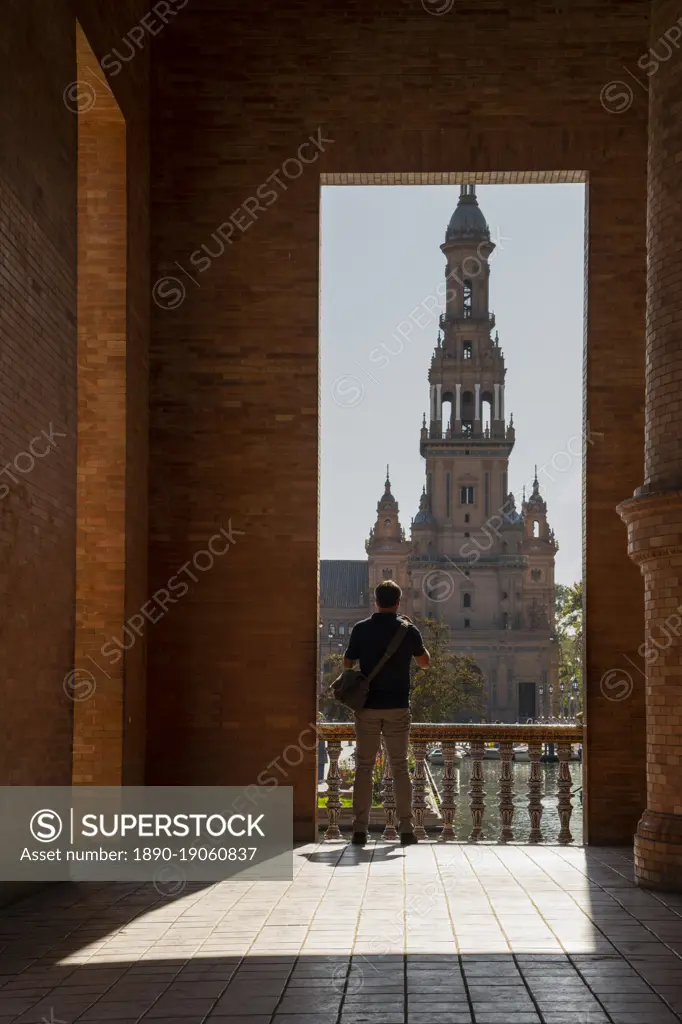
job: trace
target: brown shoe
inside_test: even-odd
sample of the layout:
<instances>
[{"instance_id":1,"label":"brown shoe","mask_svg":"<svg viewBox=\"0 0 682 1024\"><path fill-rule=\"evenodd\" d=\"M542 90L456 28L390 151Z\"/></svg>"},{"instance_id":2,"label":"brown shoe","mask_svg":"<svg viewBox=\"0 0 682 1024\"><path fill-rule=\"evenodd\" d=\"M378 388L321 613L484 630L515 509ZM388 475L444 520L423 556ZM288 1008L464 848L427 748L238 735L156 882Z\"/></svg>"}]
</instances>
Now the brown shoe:
<instances>
[{"instance_id":1,"label":"brown shoe","mask_svg":"<svg viewBox=\"0 0 682 1024\"><path fill-rule=\"evenodd\" d=\"M355 832L352 834L351 843L353 845L364 846L367 842L367 832Z\"/></svg>"}]
</instances>

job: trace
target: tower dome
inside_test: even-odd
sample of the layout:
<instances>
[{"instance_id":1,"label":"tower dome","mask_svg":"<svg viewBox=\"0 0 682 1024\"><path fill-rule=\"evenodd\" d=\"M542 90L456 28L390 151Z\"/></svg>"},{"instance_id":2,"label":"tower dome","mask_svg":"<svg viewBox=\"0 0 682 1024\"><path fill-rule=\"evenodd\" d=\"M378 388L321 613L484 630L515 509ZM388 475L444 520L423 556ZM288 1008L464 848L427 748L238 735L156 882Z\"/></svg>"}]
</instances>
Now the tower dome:
<instances>
[{"instance_id":1,"label":"tower dome","mask_svg":"<svg viewBox=\"0 0 682 1024\"><path fill-rule=\"evenodd\" d=\"M460 240L490 240L490 231L484 216L478 204L475 192L475 185L462 185L458 205L453 213L447 228L445 238L446 242Z\"/></svg>"},{"instance_id":2,"label":"tower dome","mask_svg":"<svg viewBox=\"0 0 682 1024\"><path fill-rule=\"evenodd\" d=\"M420 498L419 511L413 520L413 525L417 526L422 525L436 525L436 520L429 507L428 498L425 487Z\"/></svg>"},{"instance_id":3,"label":"tower dome","mask_svg":"<svg viewBox=\"0 0 682 1024\"><path fill-rule=\"evenodd\" d=\"M379 501L377 507L379 514L383 511L398 511L398 504L393 494L392 496L389 472L389 467L387 464L387 471L385 485L385 490L383 495Z\"/></svg>"}]
</instances>

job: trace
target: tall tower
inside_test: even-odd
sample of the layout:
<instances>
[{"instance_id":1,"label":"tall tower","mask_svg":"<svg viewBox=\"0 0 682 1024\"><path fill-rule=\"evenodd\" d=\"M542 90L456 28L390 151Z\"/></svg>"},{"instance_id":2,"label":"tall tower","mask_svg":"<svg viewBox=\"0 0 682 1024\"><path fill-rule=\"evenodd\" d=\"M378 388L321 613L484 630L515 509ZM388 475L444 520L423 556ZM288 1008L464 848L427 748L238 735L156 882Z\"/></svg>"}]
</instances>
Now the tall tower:
<instances>
[{"instance_id":1,"label":"tall tower","mask_svg":"<svg viewBox=\"0 0 682 1024\"><path fill-rule=\"evenodd\" d=\"M553 631L555 627L555 583L554 572L555 556L558 546L554 534L547 521L547 506L540 494L536 466L531 497L523 503L522 510L524 533L521 549L528 561L528 576L526 584L526 609L527 625L532 628L540 626L548 627Z\"/></svg>"},{"instance_id":2,"label":"tall tower","mask_svg":"<svg viewBox=\"0 0 682 1024\"><path fill-rule=\"evenodd\" d=\"M454 649L472 653L487 682L489 719L515 721L541 716L540 686L556 678L556 653L553 638L554 555L557 547L549 527L536 476L532 497L518 513L508 485L508 461L516 439L512 421L507 422L505 408L505 364L489 302L490 257L495 247L472 185L464 185L441 247L446 260L446 304L429 370L430 412L421 429L420 450L425 461L426 484L412 528L412 546L407 568L412 584L413 615L444 620L451 626Z\"/></svg>"},{"instance_id":3,"label":"tall tower","mask_svg":"<svg viewBox=\"0 0 682 1024\"><path fill-rule=\"evenodd\" d=\"M377 518L375 524L365 545L368 556L369 574L369 601L370 611L374 611L374 589L384 579L391 579L398 583L404 594L400 609L409 615L411 607L408 562L411 546L399 521L399 506L391 491L388 465L384 492L377 505Z\"/></svg>"},{"instance_id":4,"label":"tall tower","mask_svg":"<svg viewBox=\"0 0 682 1024\"><path fill-rule=\"evenodd\" d=\"M506 370L497 335L490 337L496 321L489 308L489 259L494 249L487 224L477 202L474 186L464 185L441 248L446 258L446 311L441 317L439 334L429 373L431 410L428 430L422 428L421 453L426 460L427 490L431 511L451 527L451 549L441 553L453 555L470 531L481 528L493 510L503 507L507 497L508 460L514 444L514 426L505 426L504 382ZM457 510L464 505L468 506L460 516Z\"/></svg>"}]
</instances>

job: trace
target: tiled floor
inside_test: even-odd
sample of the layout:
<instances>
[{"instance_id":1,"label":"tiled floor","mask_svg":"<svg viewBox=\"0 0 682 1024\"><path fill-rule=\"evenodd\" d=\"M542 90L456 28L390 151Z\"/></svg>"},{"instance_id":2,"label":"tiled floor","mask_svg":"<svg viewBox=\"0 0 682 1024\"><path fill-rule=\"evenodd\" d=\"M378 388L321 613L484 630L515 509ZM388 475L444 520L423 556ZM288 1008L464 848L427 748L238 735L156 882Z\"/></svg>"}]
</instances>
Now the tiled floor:
<instances>
[{"instance_id":1,"label":"tiled floor","mask_svg":"<svg viewBox=\"0 0 682 1024\"><path fill-rule=\"evenodd\" d=\"M297 848L293 883L226 882L164 898L151 886L62 886L0 912L0 1023L42 1024L163 1022L194 1024L209 1020L233 1024L405 1024L598 1024L673 1024L682 1012L682 897L650 894L633 886L631 860L624 851L547 847L452 846L429 843L406 849L381 842L363 849L336 843Z\"/></svg>"}]
</instances>

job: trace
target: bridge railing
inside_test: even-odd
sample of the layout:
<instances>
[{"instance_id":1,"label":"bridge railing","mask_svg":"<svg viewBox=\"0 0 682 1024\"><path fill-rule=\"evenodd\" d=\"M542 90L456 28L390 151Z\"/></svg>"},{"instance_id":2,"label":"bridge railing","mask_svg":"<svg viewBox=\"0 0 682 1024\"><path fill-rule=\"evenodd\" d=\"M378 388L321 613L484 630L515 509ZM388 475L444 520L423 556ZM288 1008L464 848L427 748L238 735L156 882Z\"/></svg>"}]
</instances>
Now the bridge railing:
<instances>
[{"instance_id":1,"label":"bridge railing","mask_svg":"<svg viewBox=\"0 0 682 1024\"><path fill-rule=\"evenodd\" d=\"M417 838L427 839L428 802L427 745L437 742L442 752L443 768L438 835L440 841L454 841L457 786L455 769L463 757L471 758L470 788L468 794L472 825L468 841L474 843L482 838L482 823L487 799L497 801L501 826L498 841L506 844L514 839L514 818L518 809L514 803L514 765L520 757L529 762L527 813L530 819L529 843L542 841L543 785L541 758L545 744L554 744L558 755L558 813L560 824L558 842L565 845L573 840L570 825L573 810L569 764L574 755L574 746L583 743L584 729L580 723L518 725L413 723L410 732L412 755L414 760L413 785L413 813ZM342 806L340 794L341 782L339 763L342 742L356 738L353 723L318 723L319 737L325 742L329 759L328 786L326 803L327 825L324 837L329 840L342 838L339 823ZM385 822L382 839L397 839L395 799L389 759L385 758L385 767L382 783L382 799ZM483 764L492 757L499 766L499 790L495 793L486 792Z\"/></svg>"}]
</instances>

